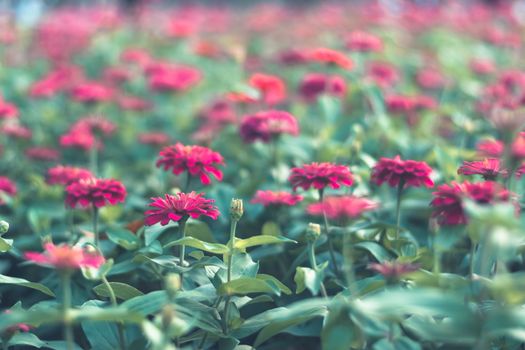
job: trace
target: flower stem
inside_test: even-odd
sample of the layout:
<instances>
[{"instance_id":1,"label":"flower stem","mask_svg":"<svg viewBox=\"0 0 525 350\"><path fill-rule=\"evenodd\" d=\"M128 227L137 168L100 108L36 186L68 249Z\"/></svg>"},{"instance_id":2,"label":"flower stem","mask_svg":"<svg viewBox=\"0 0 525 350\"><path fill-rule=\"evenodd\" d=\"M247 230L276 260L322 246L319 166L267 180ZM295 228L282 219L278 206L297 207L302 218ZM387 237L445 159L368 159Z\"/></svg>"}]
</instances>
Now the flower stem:
<instances>
[{"instance_id":1,"label":"flower stem","mask_svg":"<svg viewBox=\"0 0 525 350\"><path fill-rule=\"evenodd\" d=\"M312 268L315 272L318 272L318 266L316 262L315 252L315 248L314 243L310 242L308 244L308 248L309 262ZM323 297L328 298L328 296L323 281L320 282L320 287L321 293Z\"/></svg>"},{"instance_id":2,"label":"flower stem","mask_svg":"<svg viewBox=\"0 0 525 350\"><path fill-rule=\"evenodd\" d=\"M396 234L395 236L396 242L399 238L400 229L401 213L401 206L402 194L405 182L401 180L398 185L397 189L396 206Z\"/></svg>"},{"instance_id":3,"label":"flower stem","mask_svg":"<svg viewBox=\"0 0 525 350\"><path fill-rule=\"evenodd\" d=\"M187 193L189 190L192 178L191 174L188 171L185 184L184 188L184 192Z\"/></svg>"},{"instance_id":4,"label":"flower stem","mask_svg":"<svg viewBox=\"0 0 525 350\"><path fill-rule=\"evenodd\" d=\"M182 218L179 222L179 231L181 238L185 238L185 228L188 218L186 217L187 218ZM179 256L179 264L182 268L184 266L185 250L185 246L183 243L180 247ZM181 273L181 282L182 284L183 276L182 271Z\"/></svg>"},{"instance_id":5,"label":"flower stem","mask_svg":"<svg viewBox=\"0 0 525 350\"><path fill-rule=\"evenodd\" d=\"M335 251L330 233L329 232L329 225L328 220L324 206L323 209L323 217L325 232L327 236L327 241L328 243L330 258L336 275L339 279L340 273L335 256ZM323 204L324 194L324 189L320 189L318 190L319 194L319 202Z\"/></svg>"},{"instance_id":6,"label":"flower stem","mask_svg":"<svg viewBox=\"0 0 525 350\"><path fill-rule=\"evenodd\" d=\"M103 284L105 285L109 293L111 303L113 307L118 307L116 296L113 289L107 279L106 276L103 276L102 279ZM126 345L124 333L123 323L121 322L117 322L117 326L119 338L119 344L120 350L126 350Z\"/></svg>"},{"instance_id":7,"label":"flower stem","mask_svg":"<svg viewBox=\"0 0 525 350\"><path fill-rule=\"evenodd\" d=\"M62 308L63 314L64 332L64 336L67 350L74 350L74 338L72 325L69 316L69 311L71 307L72 303L71 290L71 271L67 270L61 273L62 286L63 290L63 303Z\"/></svg>"},{"instance_id":8,"label":"flower stem","mask_svg":"<svg viewBox=\"0 0 525 350\"><path fill-rule=\"evenodd\" d=\"M93 204L92 210L93 228L93 232L95 236L95 244L98 250L99 249L100 251L100 245L98 229L98 221L99 213L98 208L94 205Z\"/></svg>"},{"instance_id":9,"label":"flower stem","mask_svg":"<svg viewBox=\"0 0 525 350\"><path fill-rule=\"evenodd\" d=\"M358 292L355 286L355 282L356 278L355 277L353 255L353 249L352 242L350 242L350 233L346 233L343 237L343 254L344 262L343 269L345 273L346 281L348 286L348 290L350 291L352 297L357 296Z\"/></svg>"},{"instance_id":10,"label":"flower stem","mask_svg":"<svg viewBox=\"0 0 525 350\"><path fill-rule=\"evenodd\" d=\"M98 170L98 151L97 146L95 141L95 144L91 148L89 152L90 169L93 175L96 176L97 176Z\"/></svg>"},{"instance_id":11,"label":"flower stem","mask_svg":"<svg viewBox=\"0 0 525 350\"><path fill-rule=\"evenodd\" d=\"M228 243L228 253L227 276L227 282L230 282L232 278L233 256L234 250L234 244L237 224L238 220L233 219L231 220L230 235L230 239ZM228 322L230 305L231 301L229 295L225 301L224 313L223 328L225 334L228 334Z\"/></svg>"}]
</instances>

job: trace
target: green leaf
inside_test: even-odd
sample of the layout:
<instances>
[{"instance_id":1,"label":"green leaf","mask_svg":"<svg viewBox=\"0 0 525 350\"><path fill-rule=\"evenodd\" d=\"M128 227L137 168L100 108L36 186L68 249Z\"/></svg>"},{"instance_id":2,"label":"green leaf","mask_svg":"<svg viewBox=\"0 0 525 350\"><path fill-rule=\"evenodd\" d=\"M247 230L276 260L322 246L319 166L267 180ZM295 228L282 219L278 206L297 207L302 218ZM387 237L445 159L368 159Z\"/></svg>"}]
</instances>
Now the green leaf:
<instances>
[{"instance_id":1,"label":"green leaf","mask_svg":"<svg viewBox=\"0 0 525 350\"><path fill-rule=\"evenodd\" d=\"M4 253L10 250L12 246L13 242L13 240L11 239L5 239L1 237L0 238L0 253Z\"/></svg>"},{"instance_id":2,"label":"green leaf","mask_svg":"<svg viewBox=\"0 0 525 350\"><path fill-rule=\"evenodd\" d=\"M110 285L114 292L116 297L123 300L127 300L144 294L141 291L127 284L118 282L109 282L109 286ZM102 297L110 297L110 292L105 284L101 284L93 288L93 291L98 295Z\"/></svg>"},{"instance_id":3,"label":"green leaf","mask_svg":"<svg viewBox=\"0 0 525 350\"><path fill-rule=\"evenodd\" d=\"M314 295L318 295L324 276L324 270L327 266L328 262L323 263L318 271L316 271L310 268L302 267L297 267L295 277L294 275L294 280L296 284L296 293L302 293L306 288Z\"/></svg>"},{"instance_id":4,"label":"green leaf","mask_svg":"<svg viewBox=\"0 0 525 350\"><path fill-rule=\"evenodd\" d=\"M55 297L55 294L47 287L42 284L29 281L21 278L16 278L0 274L0 284L7 284L20 286L29 288L37 290L52 297Z\"/></svg>"},{"instance_id":5,"label":"green leaf","mask_svg":"<svg viewBox=\"0 0 525 350\"><path fill-rule=\"evenodd\" d=\"M388 261L392 259L392 255L382 246L379 244L375 242L368 241L366 242L361 242L354 245L355 249L356 248L362 249L370 253L378 262L382 263L386 261Z\"/></svg>"},{"instance_id":6,"label":"green leaf","mask_svg":"<svg viewBox=\"0 0 525 350\"><path fill-rule=\"evenodd\" d=\"M295 241L281 236L259 235L255 236L245 239L236 239L234 245L235 248L240 250L244 252L246 248L255 246L268 244L287 243L298 243Z\"/></svg>"},{"instance_id":7,"label":"green leaf","mask_svg":"<svg viewBox=\"0 0 525 350\"><path fill-rule=\"evenodd\" d=\"M321 335L322 350L345 350L349 349L349 345L352 345L352 348L362 348L363 339L359 329L350 318L347 308L341 305L341 303L334 303L329 308L329 312L325 319Z\"/></svg>"},{"instance_id":8,"label":"green leaf","mask_svg":"<svg viewBox=\"0 0 525 350\"><path fill-rule=\"evenodd\" d=\"M258 279L264 280L266 281L270 281L275 284L279 287L280 291L287 295L291 295L293 293L292 292L289 288L276 278L273 276L265 274L259 274L255 277Z\"/></svg>"},{"instance_id":9,"label":"green leaf","mask_svg":"<svg viewBox=\"0 0 525 350\"><path fill-rule=\"evenodd\" d=\"M205 251L215 254L226 254L228 251L228 247L222 244L205 242L200 240L193 237L185 237L178 240L171 242L163 247L166 248L178 245L184 245Z\"/></svg>"},{"instance_id":10,"label":"green leaf","mask_svg":"<svg viewBox=\"0 0 525 350\"><path fill-rule=\"evenodd\" d=\"M11 346L17 346L15 345L22 346L29 346L39 348L46 347L47 344L43 341L41 340L35 335L31 333L25 333L19 332L14 335L10 340L9 338L8 345Z\"/></svg>"},{"instance_id":11,"label":"green leaf","mask_svg":"<svg viewBox=\"0 0 525 350\"><path fill-rule=\"evenodd\" d=\"M105 263L98 268L88 267L82 267L81 270L84 277L89 280L98 280L102 279L102 277L106 276L113 266L113 259L108 259Z\"/></svg>"},{"instance_id":12,"label":"green leaf","mask_svg":"<svg viewBox=\"0 0 525 350\"><path fill-rule=\"evenodd\" d=\"M138 249L140 245L140 239L136 236L130 231L124 228L118 227L109 227L106 233L108 237L111 241L127 250L133 250Z\"/></svg>"},{"instance_id":13,"label":"green leaf","mask_svg":"<svg viewBox=\"0 0 525 350\"><path fill-rule=\"evenodd\" d=\"M222 284L218 289L219 295L245 295L253 293L267 293L274 294L278 296L280 295L280 288L276 284L269 280L265 280L256 278L247 277L243 277Z\"/></svg>"},{"instance_id":14,"label":"green leaf","mask_svg":"<svg viewBox=\"0 0 525 350\"><path fill-rule=\"evenodd\" d=\"M262 231L262 235L276 236L280 236L282 233L279 226L276 222L272 221L268 221L263 224Z\"/></svg>"},{"instance_id":15,"label":"green leaf","mask_svg":"<svg viewBox=\"0 0 525 350\"><path fill-rule=\"evenodd\" d=\"M196 220L188 220L185 227L185 233L187 237L192 237L198 239L202 241L215 243L215 239L211 230L208 225L204 222Z\"/></svg>"},{"instance_id":16,"label":"green leaf","mask_svg":"<svg viewBox=\"0 0 525 350\"><path fill-rule=\"evenodd\" d=\"M407 337L396 337L398 338L390 339L384 338L376 342L373 346L373 350L418 350L422 349L420 345L414 341Z\"/></svg>"}]
</instances>

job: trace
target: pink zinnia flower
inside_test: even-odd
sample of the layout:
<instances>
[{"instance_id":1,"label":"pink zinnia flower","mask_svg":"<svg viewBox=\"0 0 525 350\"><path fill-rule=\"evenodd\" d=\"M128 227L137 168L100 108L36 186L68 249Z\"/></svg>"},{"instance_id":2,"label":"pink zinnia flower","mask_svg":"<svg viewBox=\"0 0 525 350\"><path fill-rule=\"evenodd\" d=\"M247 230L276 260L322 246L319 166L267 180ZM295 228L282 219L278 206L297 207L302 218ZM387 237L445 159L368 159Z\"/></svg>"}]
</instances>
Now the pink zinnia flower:
<instances>
[{"instance_id":1,"label":"pink zinnia flower","mask_svg":"<svg viewBox=\"0 0 525 350\"><path fill-rule=\"evenodd\" d=\"M352 51L367 52L377 52L383 50L383 45L382 40L378 37L372 34L366 32L360 31L353 31L349 36L346 42L346 47Z\"/></svg>"},{"instance_id":2,"label":"pink zinnia flower","mask_svg":"<svg viewBox=\"0 0 525 350\"><path fill-rule=\"evenodd\" d=\"M286 97L286 87L282 79L276 76L265 74L260 73L256 73L251 76L249 80L249 84L255 88L261 93L263 102L270 106L273 106L282 102Z\"/></svg>"},{"instance_id":3,"label":"pink zinnia flower","mask_svg":"<svg viewBox=\"0 0 525 350\"><path fill-rule=\"evenodd\" d=\"M258 190L255 195L251 201L251 203L256 203L261 204L265 206L274 205L280 205L293 206L304 199L302 196L283 191L277 191L265 190L267 191Z\"/></svg>"},{"instance_id":4,"label":"pink zinnia flower","mask_svg":"<svg viewBox=\"0 0 525 350\"><path fill-rule=\"evenodd\" d=\"M369 263L368 268L377 272L384 276L387 279L399 279L402 275L416 271L419 269L419 265L417 264L408 263L395 261L388 261L381 263Z\"/></svg>"},{"instance_id":5,"label":"pink zinnia flower","mask_svg":"<svg viewBox=\"0 0 525 350\"><path fill-rule=\"evenodd\" d=\"M108 205L114 205L120 202L124 202L127 193L125 188L122 183L113 179L106 179L89 178L85 179L81 179L68 185L66 188L66 196L65 200L67 207L74 208L78 206L85 207L93 206L98 208Z\"/></svg>"},{"instance_id":6,"label":"pink zinnia flower","mask_svg":"<svg viewBox=\"0 0 525 350\"><path fill-rule=\"evenodd\" d=\"M164 198L160 197L152 198L152 203L148 204L152 209L146 211L145 224L149 226L154 225L160 222L162 226L166 225L171 221L177 222L190 217L196 219L203 215L216 220L220 213L213 204L215 200L207 199L201 194L194 192L189 193L179 193L175 195L165 194Z\"/></svg>"},{"instance_id":7,"label":"pink zinnia flower","mask_svg":"<svg viewBox=\"0 0 525 350\"><path fill-rule=\"evenodd\" d=\"M68 185L73 182L83 179L88 179L93 177L90 171L86 169L77 167L67 166L58 165L47 170L46 183L50 185Z\"/></svg>"},{"instance_id":8,"label":"pink zinnia flower","mask_svg":"<svg viewBox=\"0 0 525 350\"><path fill-rule=\"evenodd\" d=\"M27 149L26 148L25 154L27 157L33 160L44 161L55 161L59 159L60 157L60 152L57 150L53 148L43 147L32 147Z\"/></svg>"},{"instance_id":9,"label":"pink zinnia flower","mask_svg":"<svg viewBox=\"0 0 525 350\"><path fill-rule=\"evenodd\" d=\"M146 133L141 133L138 135L138 139L140 143L145 144L156 146L163 146L169 143L170 143L170 137L166 133L160 132L144 132Z\"/></svg>"},{"instance_id":10,"label":"pink zinnia flower","mask_svg":"<svg viewBox=\"0 0 525 350\"><path fill-rule=\"evenodd\" d=\"M71 89L71 96L74 101L85 103L89 103L106 102L113 99L114 95L113 89L102 84L95 82L85 82L77 85Z\"/></svg>"},{"instance_id":11,"label":"pink zinnia flower","mask_svg":"<svg viewBox=\"0 0 525 350\"><path fill-rule=\"evenodd\" d=\"M495 180L498 175L507 175L507 170L501 168L500 159L490 158L479 161L474 161L470 162L466 161L463 164L458 170L458 174L467 175L482 175L485 180Z\"/></svg>"},{"instance_id":12,"label":"pink zinnia flower","mask_svg":"<svg viewBox=\"0 0 525 350\"><path fill-rule=\"evenodd\" d=\"M182 66L176 66L178 67L173 67L161 69L149 75L148 83L150 88L149 90L162 92L177 91L185 91L197 84L202 78L202 74L197 68Z\"/></svg>"},{"instance_id":13,"label":"pink zinnia flower","mask_svg":"<svg viewBox=\"0 0 525 350\"><path fill-rule=\"evenodd\" d=\"M402 183L405 187L409 186L418 187L422 185L433 188L434 184L430 177L432 170L427 163L413 160L403 160L398 156L392 159L388 158L381 158L378 163L374 166L370 181L378 185L382 185L386 181L390 187L395 187Z\"/></svg>"},{"instance_id":14,"label":"pink zinnia flower","mask_svg":"<svg viewBox=\"0 0 525 350\"><path fill-rule=\"evenodd\" d=\"M0 176L0 205L5 203L2 199L3 196L7 196L12 197L16 195L17 193L17 188L15 184L8 178L3 176Z\"/></svg>"},{"instance_id":15,"label":"pink zinnia flower","mask_svg":"<svg viewBox=\"0 0 525 350\"><path fill-rule=\"evenodd\" d=\"M71 129L66 133L60 136L60 145L64 147L71 148L77 148L85 150L89 150L95 147L97 148L101 148L101 143L97 141L95 136L93 134L89 129L82 129L78 128L76 129Z\"/></svg>"},{"instance_id":16,"label":"pink zinnia flower","mask_svg":"<svg viewBox=\"0 0 525 350\"><path fill-rule=\"evenodd\" d=\"M322 94L326 94L341 97L345 94L347 89L345 80L339 76L330 76L319 73L308 73L302 80L299 87L299 92L304 99L309 102L313 102Z\"/></svg>"},{"instance_id":17,"label":"pink zinnia flower","mask_svg":"<svg viewBox=\"0 0 525 350\"><path fill-rule=\"evenodd\" d=\"M166 147L159 153L159 158L156 163L156 167L161 167L165 170L172 168L172 173L178 175L187 170L191 176L199 176L202 184L207 185L211 185L209 174L213 175L218 181L222 180L223 176L222 172L215 167L218 165L224 165L223 157L218 153L206 147L194 145L195 146L186 146L178 142L177 144Z\"/></svg>"},{"instance_id":18,"label":"pink zinnia flower","mask_svg":"<svg viewBox=\"0 0 525 350\"><path fill-rule=\"evenodd\" d=\"M309 61L335 65L347 70L351 70L353 67L353 61L342 53L338 51L326 48L318 48L311 51L308 55Z\"/></svg>"},{"instance_id":19,"label":"pink zinnia flower","mask_svg":"<svg viewBox=\"0 0 525 350\"><path fill-rule=\"evenodd\" d=\"M333 219L353 219L360 216L365 212L373 210L379 207L377 203L369 199L352 196L330 196L325 198L324 198L322 202L313 203L307 206L307 212L312 215L321 216L325 213L328 218Z\"/></svg>"},{"instance_id":20,"label":"pink zinnia flower","mask_svg":"<svg viewBox=\"0 0 525 350\"><path fill-rule=\"evenodd\" d=\"M367 76L371 79L378 85L383 88L393 86L396 81L399 80L399 75L398 71L395 66L387 63L379 62L372 62L367 69Z\"/></svg>"},{"instance_id":21,"label":"pink zinnia flower","mask_svg":"<svg viewBox=\"0 0 525 350\"><path fill-rule=\"evenodd\" d=\"M293 187L294 192L299 187L300 187L307 191L310 187L314 187L315 189L322 190L328 186L334 189L340 188L342 186L351 186L353 182L353 176L347 166L324 162L326 163L315 163L306 164L301 167L292 168L291 173L288 179Z\"/></svg>"},{"instance_id":22,"label":"pink zinnia flower","mask_svg":"<svg viewBox=\"0 0 525 350\"><path fill-rule=\"evenodd\" d=\"M28 128L21 125L17 123L7 123L9 124L2 125L0 128L0 133L9 137L17 138L20 139L31 139L32 135L32 131Z\"/></svg>"},{"instance_id":23,"label":"pink zinnia flower","mask_svg":"<svg viewBox=\"0 0 525 350\"><path fill-rule=\"evenodd\" d=\"M270 110L268 111L263 111L252 115L246 116L242 119L240 126L240 135L245 142L252 143L258 140L267 143L282 134L289 134L295 136L299 135L299 126L295 117L288 112L277 110Z\"/></svg>"},{"instance_id":24,"label":"pink zinnia flower","mask_svg":"<svg viewBox=\"0 0 525 350\"><path fill-rule=\"evenodd\" d=\"M149 110L153 107L152 103L144 99L138 97L132 96L120 96L117 101L118 105L124 110L143 112Z\"/></svg>"},{"instance_id":25,"label":"pink zinnia flower","mask_svg":"<svg viewBox=\"0 0 525 350\"><path fill-rule=\"evenodd\" d=\"M467 198L472 200L479 204L491 204L497 202L507 202L510 198L510 192L497 183L492 181L488 181L477 183L471 183L467 181L462 183L452 182L450 186L446 184L438 187L437 191L433 192L434 199L429 203L434 209L431 217L438 217L441 223L447 225L467 224L467 218L463 209L463 199Z\"/></svg>"},{"instance_id":26,"label":"pink zinnia flower","mask_svg":"<svg viewBox=\"0 0 525 350\"><path fill-rule=\"evenodd\" d=\"M0 119L10 119L18 117L18 109L14 104L3 101L0 97Z\"/></svg>"},{"instance_id":27,"label":"pink zinnia flower","mask_svg":"<svg viewBox=\"0 0 525 350\"><path fill-rule=\"evenodd\" d=\"M84 267L99 268L105 261L104 257L100 255L87 251L85 248L66 245L55 245L52 243L48 243L44 245L45 253L31 252L26 252L24 255L26 259L40 265L63 270L72 270Z\"/></svg>"},{"instance_id":28,"label":"pink zinnia flower","mask_svg":"<svg viewBox=\"0 0 525 350\"><path fill-rule=\"evenodd\" d=\"M503 154L504 150L504 146L505 147L503 142L498 140L486 140L479 142L477 146L477 150L482 156L491 157L499 157Z\"/></svg>"}]
</instances>

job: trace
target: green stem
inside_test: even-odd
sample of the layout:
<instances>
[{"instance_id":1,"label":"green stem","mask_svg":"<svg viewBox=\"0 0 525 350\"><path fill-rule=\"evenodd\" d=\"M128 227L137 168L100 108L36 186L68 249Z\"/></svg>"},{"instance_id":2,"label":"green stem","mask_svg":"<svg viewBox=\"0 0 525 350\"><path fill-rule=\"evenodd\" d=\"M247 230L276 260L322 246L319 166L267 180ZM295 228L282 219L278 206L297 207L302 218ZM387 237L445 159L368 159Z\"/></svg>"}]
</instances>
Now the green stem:
<instances>
[{"instance_id":1,"label":"green stem","mask_svg":"<svg viewBox=\"0 0 525 350\"><path fill-rule=\"evenodd\" d=\"M94 205L93 204L92 210L93 228L93 232L95 236L95 244L98 250L99 249L100 251L100 243L98 229L98 222L99 212L98 208Z\"/></svg>"},{"instance_id":2,"label":"green stem","mask_svg":"<svg viewBox=\"0 0 525 350\"><path fill-rule=\"evenodd\" d=\"M192 178L191 174L188 171L185 184L184 189L184 193L187 193L190 187L191 182Z\"/></svg>"},{"instance_id":3,"label":"green stem","mask_svg":"<svg viewBox=\"0 0 525 350\"><path fill-rule=\"evenodd\" d=\"M179 231L181 238L185 238L185 229L186 223L188 219L187 217L183 218L179 221ZM179 256L179 265L184 268L185 250L185 246L183 243L180 247ZM181 286L183 283L183 274L181 271Z\"/></svg>"},{"instance_id":4,"label":"green stem","mask_svg":"<svg viewBox=\"0 0 525 350\"><path fill-rule=\"evenodd\" d=\"M107 279L106 276L103 276L102 279L103 284L105 285L109 293L111 303L113 307L118 307L116 296L113 289ZM121 322L117 322L117 327L119 339L119 344L120 350L126 350L126 344L125 340L123 323Z\"/></svg>"},{"instance_id":5,"label":"green stem","mask_svg":"<svg viewBox=\"0 0 525 350\"><path fill-rule=\"evenodd\" d=\"M228 243L228 247L229 249L228 253L227 276L227 282L230 282L232 278L233 255L234 251L234 244L237 224L238 220L233 219L231 220L230 235L230 239ZM224 310L223 330L225 334L228 334L228 322L231 299L229 296L226 298Z\"/></svg>"},{"instance_id":6,"label":"green stem","mask_svg":"<svg viewBox=\"0 0 525 350\"><path fill-rule=\"evenodd\" d=\"M72 303L71 288L71 271L67 270L61 273L63 293L63 303L62 308L63 314L64 332L64 336L67 350L74 350L74 338L72 325L69 316L69 311L71 307Z\"/></svg>"},{"instance_id":7,"label":"green stem","mask_svg":"<svg viewBox=\"0 0 525 350\"><path fill-rule=\"evenodd\" d=\"M310 242L308 244L309 261L312 268L315 272L318 272L318 266L316 262L315 251L314 243ZM321 293L323 297L328 298L327 292L325 287L323 281L320 282L320 287Z\"/></svg>"},{"instance_id":8,"label":"green stem","mask_svg":"<svg viewBox=\"0 0 525 350\"><path fill-rule=\"evenodd\" d=\"M358 292L355 286L355 280L356 280L354 271L353 250L352 242L350 242L350 233L346 233L343 237L343 252L344 264L343 266L348 287L352 297L357 296Z\"/></svg>"},{"instance_id":9,"label":"green stem","mask_svg":"<svg viewBox=\"0 0 525 350\"><path fill-rule=\"evenodd\" d=\"M96 142L90 150L89 156L90 164L90 169L93 175L96 176L97 176L98 172L98 150L96 144Z\"/></svg>"},{"instance_id":10,"label":"green stem","mask_svg":"<svg viewBox=\"0 0 525 350\"><path fill-rule=\"evenodd\" d=\"M205 344L206 341L209 335L209 334L206 330L205 333L198 345L197 348L197 350L201 350ZM221 301L222 301L222 297L218 297L216 301L213 305L213 309L214 307L215 309L219 306Z\"/></svg>"},{"instance_id":11,"label":"green stem","mask_svg":"<svg viewBox=\"0 0 525 350\"><path fill-rule=\"evenodd\" d=\"M474 276L474 258L477 245L473 242L471 242L471 248L469 260L469 271L470 279L472 280Z\"/></svg>"},{"instance_id":12,"label":"green stem","mask_svg":"<svg viewBox=\"0 0 525 350\"><path fill-rule=\"evenodd\" d=\"M323 216L324 226L325 232L327 236L327 240L329 249L330 258L334 269L335 274L339 279L340 273L335 256L335 248L334 248L331 236L329 232L329 226L328 219L325 210L323 206ZM324 193L324 189L319 189L319 202L323 204Z\"/></svg>"},{"instance_id":13,"label":"green stem","mask_svg":"<svg viewBox=\"0 0 525 350\"><path fill-rule=\"evenodd\" d=\"M397 191L396 202L396 234L395 236L396 242L399 238L400 229L401 213L401 206L402 194L405 182L401 180L398 185Z\"/></svg>"}]
</instances>

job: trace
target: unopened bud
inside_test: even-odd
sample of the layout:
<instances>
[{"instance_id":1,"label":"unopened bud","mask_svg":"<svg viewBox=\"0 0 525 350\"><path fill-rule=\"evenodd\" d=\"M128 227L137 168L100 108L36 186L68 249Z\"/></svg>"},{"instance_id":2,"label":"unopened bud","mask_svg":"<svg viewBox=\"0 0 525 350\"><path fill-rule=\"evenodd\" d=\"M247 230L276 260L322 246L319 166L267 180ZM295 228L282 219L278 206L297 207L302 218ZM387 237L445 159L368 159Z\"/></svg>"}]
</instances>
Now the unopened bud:
<instances>
[{"instance_id":1,"label":"unopened bud","mask_svg":"<svg viewBox=\"0 0 525 350\"><path fill-rule=\"evenodd\" d=\"M3 220L0 220L0 235L2 235L9 231L9 223Z\"/></svg>"},{"instance_id":2,"label":"unopened bud","mask_svg":"<svg viewBox=\"0 0 525 350\"><path fill-rule=\"evenodd\" d=\"M236 198L232 199L230 209L230 213L232 220L239 221L242 216L244 211L243 208L243 203L242 199L234 199Z\"/></svg>"},{"instance_id":3,"label":"unopened bud","mask_svg":"<svg viewBox=\"0 0 525 350\"><path fill-rule=\"evenodd\" d=\"M171 300L172 299L173 299L178 291L181 289L181 282L180 275L175 273L171 273L166 275L165 280L165 285L166 291Z\"/></svg>"},{"instance_id":4,"label":"unopened bud","mask_svg":"<svg viewBox=\"0 0 525 350\"><path fill-rule=\"evenodd\" d=\"M318 224L313 223L309 223L306 232L306 236L307 240L311 242L316 241L319 237L321 233L321 226Z\"/></svg>"}]
</instances>

